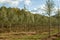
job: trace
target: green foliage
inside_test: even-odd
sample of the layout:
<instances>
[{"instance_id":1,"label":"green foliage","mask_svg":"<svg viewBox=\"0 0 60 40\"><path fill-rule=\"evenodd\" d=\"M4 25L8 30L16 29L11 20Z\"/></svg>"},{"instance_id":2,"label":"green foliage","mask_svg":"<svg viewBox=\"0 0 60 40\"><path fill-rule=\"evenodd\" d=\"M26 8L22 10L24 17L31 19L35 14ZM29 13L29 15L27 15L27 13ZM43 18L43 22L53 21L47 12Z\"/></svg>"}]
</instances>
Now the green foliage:
<instances>
[{"instance_id":1,"label":"green foliage","mask_svg":"<svg viewBox=\"0 0 60 40\"><path fill-rule=\"evenodd\" d=\"M11 31L11 30L15 31L16 28L16 30L21 31L35 31L33 30L37 31L41 29L39 29L40 27L41 26L48 26L49 21L48 20L49 17L47 16L42 15L38 14L34 14L28 11L26 11L23 9L19 10L21 9L15 8L7 8L4 6L3 5L0 9L0 26L2 29L3 31L3 29L6 30L3 28L8 28L6 29ZM57 24L57 20L56 17L51 16L51 26L56 25ZM18 29L19 29L20 30L18 30ZM38 29L38 30L37 30L37 29Z\"/></svg>"}]
</instances>

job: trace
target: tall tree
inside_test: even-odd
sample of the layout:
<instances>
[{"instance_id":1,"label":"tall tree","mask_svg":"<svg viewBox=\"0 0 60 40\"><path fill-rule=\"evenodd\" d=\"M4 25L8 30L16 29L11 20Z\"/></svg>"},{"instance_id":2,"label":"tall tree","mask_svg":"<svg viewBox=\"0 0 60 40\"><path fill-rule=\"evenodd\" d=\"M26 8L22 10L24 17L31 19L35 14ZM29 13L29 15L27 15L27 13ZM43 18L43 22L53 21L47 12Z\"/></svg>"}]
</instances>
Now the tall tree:
<instances>
[{"instance_id":1,"label":"tall tree","mask_svg":"<svg viewBox=\"0 0 60 40\"><path fill-rule=\"evenodd\" d=\"M59 22L60 18L60 13L59 4L59 0L58 1L58 12L57 10L58 16L58 34L60 31L59 32L60 26L59 28L60 25L60 20Z\"/></svg>"},{"instance_id":2,"label":"tall tree","mask_svg":"<svg viewBox=\"0 0 60 40\"><path fill-rule=\"evenodd\" d=\"M60 10L58 6L57 14L55 16L57 17L58 23L58 34L60 31L59 32L60 27Z\"/></svg>"},{"instance_id":3,"label":"tall tree","mask_svg":"<svg viewBox=\"0 0 60 40\"><path fill-rule=\"evenodd\" d=\"M53 7L54 9L54 4L53 0L47 0L46 3L46 13L48 14L49 18L49 38L50 36L50 29L51 25L50 18L52 13Z\"/></svg>"}]
</instances>

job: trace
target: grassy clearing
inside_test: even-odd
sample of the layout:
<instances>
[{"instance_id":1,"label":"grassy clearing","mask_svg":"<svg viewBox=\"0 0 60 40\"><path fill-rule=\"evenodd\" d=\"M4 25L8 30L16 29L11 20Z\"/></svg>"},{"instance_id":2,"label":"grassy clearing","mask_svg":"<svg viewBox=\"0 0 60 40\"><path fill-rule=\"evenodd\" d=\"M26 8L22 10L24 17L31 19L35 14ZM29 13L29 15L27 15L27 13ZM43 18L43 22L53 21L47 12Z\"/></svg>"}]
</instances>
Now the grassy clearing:
<instances>
[{"instance_id":1,"label":"grassy clearing","mask_svg":"<svg viewBox=\"0 0 60 40\"><path fill-rule=\"evenodd\" d=\"M24 35L26 34L22 35L19 33L21 32L12 32L8 33L0 33L0 39L4 39L5 40L5 39L10 40L42 40L40 39L44 38L48 36L48 32L43 32L39 34L35 34L33 35L28 34ZM58 32L58 30L56 29L52 31L51 30L51 35L57 34Z\"/></svg>"}]
</instances>

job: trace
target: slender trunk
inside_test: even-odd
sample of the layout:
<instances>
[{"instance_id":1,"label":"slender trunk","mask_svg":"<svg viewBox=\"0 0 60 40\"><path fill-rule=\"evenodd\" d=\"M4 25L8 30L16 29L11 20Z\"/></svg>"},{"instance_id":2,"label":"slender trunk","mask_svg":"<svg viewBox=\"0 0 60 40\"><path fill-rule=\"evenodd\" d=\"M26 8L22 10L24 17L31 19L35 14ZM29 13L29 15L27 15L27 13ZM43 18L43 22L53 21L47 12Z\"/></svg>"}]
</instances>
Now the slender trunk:
<instances>
[{"instance_id":1,"label":"slender trunk","mask_svg":"<svg viewBox=\"0 0 60 40\"><path fill-rule=\"evenodd\" d=\"M60 29L59 24L59 20L60 22L59 17L60 17L59 10L59 4L58 6L58 34L60 32L59 29ZM58 3L59 3L59 2L58 1Z\"/></svg>"},{"instance_id":2,"label":"slender trunk","mask_svg":"<svg viewBox=\"0 0 60 40\"><path fill-rule=\"evenodd\" d=\"M60 32L59 29L60 27L59 27L59 21L58 21L58 34ZM59 20L59 19L58 19Z\"/></svg>"},{"instance_id":3,"label":"slender trunk","mask_svg":"<svg viewBox=\"0 0 60 40\"><path fill-rule=\"evenodd\" d=\"M10 33L11 31L11 23L10 25Z\"/></svg>"},{"instance_id":4,"label":"slender trunk","mask_svg":"<svg viewBox=\"0 0 60 40\"><path fill-rule=\"evenodd\" d=\"M59 27L59 21L60 21L59 19L59 12L58 12L58 34L60 31L59 31L60 27ZM58 10L59 11L59 10Z\"/></svg>"},{"instance_id":5,"label":"slender trunk","mask_svg":"<svg viewBox=\"0 0 60 40\"><path fill-rule=\"evenodd\" d=\"M3 24L2 23L2 33L4 30Z\"/></svg>"},{"instance_id":6,"label":"slender trunk","mask_svg":"<svg viewBox=\"0 0 60 40\"><path fill-rule=\"evenodd\" d=\"M49 38L50 36L50 29L51 25L50 20L50 15L49 18Z\"/></svg>"}]
</instances>

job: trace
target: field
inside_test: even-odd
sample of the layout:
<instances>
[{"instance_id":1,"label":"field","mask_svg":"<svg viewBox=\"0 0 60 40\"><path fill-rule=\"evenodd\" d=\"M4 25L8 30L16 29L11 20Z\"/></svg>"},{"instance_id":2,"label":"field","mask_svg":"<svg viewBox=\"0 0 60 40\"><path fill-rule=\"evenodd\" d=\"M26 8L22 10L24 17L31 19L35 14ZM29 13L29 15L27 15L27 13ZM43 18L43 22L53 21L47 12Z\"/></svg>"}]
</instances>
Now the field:
<instances>
[{"instance_id":1,"label":"field","mask_svg":"<svg viewBox=\"0 0 60 40\"><path fill-rule=\"evenodd\" d=\"M50 33L47 31L44 32L44 31L40 33L32 32L14 32L4 33L0 33L0 40L41 40L49 36L48 34ZM58 33L58 29L56 28L53 29L52 27L51 29L50 32L51 30L50 34L51 36L57 34ZM59 40L59 39L58 38L58 40Z\"/></svg>"},{"instance_id":2,"label":"field","mask_svg":"<svg viewBox=\"0 0 60 40\"><path fill-rule=\"evenodd\" d=\"M59 40L60 40L60 38L56 39Z\"/></svg>"}]
</instances>

